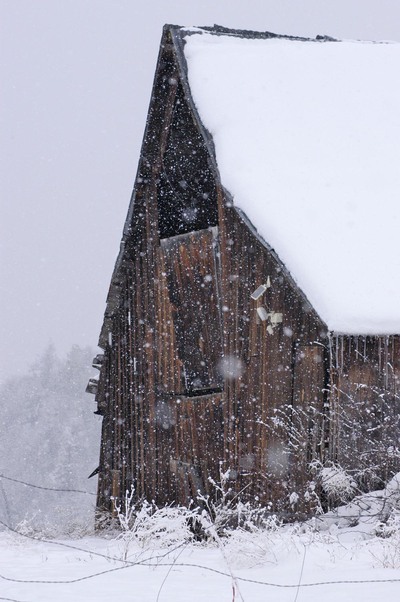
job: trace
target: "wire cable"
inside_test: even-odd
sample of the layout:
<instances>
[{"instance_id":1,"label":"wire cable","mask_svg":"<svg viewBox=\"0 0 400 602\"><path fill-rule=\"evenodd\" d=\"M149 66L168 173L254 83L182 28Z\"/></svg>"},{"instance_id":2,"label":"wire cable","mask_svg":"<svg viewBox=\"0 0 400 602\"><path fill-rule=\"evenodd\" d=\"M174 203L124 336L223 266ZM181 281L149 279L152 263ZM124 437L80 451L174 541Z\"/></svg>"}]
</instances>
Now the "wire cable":
<instances>
[{"instance_id":1,"label":"wire cable","mask_svg":"<svg viewBox=\"0 0 400 602\"><path fill-rule=\"evenodd\" d=\"M34 536L19 532L19 531L11 527L4 522L0 520L0 524L10 531L22 537L41 543L46 543L51 545L55 545L69 549L86 553L93 556L97 556L105 559L110 561L119 562L123 563L128 566L134 566L138 563L105 554L98 552L79 547L74 545L63 542L58 541ZM155 558L164 558L167 554L172 552L181 546L176 547L165 554L154 557Z\"/></svg>"},{"instance_id":2,"label":"wire cable","mask_svg":"<svg viewBox=\"0 0 400 602\"><path fill-rule=\"evenodd\" d=\"M297 602L298 597L300 590L302 579L305 563L306 555L307 551L307 548L304 544L304 552L301 569L299 577L298 585L295 597L294 602Z\"/></svg>"},{"instance_id":3,"label":"wire cable","mask_svg":"<svg viewBox=\"0 0 400 602\"><path fill-rule=\"evenodd\" d=\"M34 488L47 491L61 492L70 493L79 493L94 496L96 496L96 493L75 489L53 488L38 485L26 482L0 474L0 479L2 478L9 481L25 485Z\"/></svg>"}]
</instances>

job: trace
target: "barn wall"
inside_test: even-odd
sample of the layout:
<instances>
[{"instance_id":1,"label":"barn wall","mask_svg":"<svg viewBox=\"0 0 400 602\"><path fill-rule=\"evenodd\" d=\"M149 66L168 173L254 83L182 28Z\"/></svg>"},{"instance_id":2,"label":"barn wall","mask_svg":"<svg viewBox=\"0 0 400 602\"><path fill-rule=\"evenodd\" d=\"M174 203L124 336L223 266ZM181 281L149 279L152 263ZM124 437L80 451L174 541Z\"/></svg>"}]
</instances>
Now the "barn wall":
<instances>
[{"instance_id":1,"label":"barn wall","mask_svg":"<svg viewBox=\"0 0 400 602\"><path fill-rule=\"evenodd\" d=\"M161 503L187 503L199 491L212 494L209 476L218 482L221 469L230 471L230 487L254 500L256 495L262 504L272 502L275 510L306 510L303 495L307 486L309 461L325 455L324 424L324 390L326 382L326 328L273 253L259 240L230 203L215 174L211 182L212 166L189 111L182 108L182 91L171 45L166 37L160 58L135 194L135 201L125 242L124 256L113 278L101 340L105 355L97 397L99 413L104 415L99 474L98 508L113 512L112 497L120 499L133 483L137 496ZM211 365L200 375L201 387L188 386L186 336L192 327L199 337L196 343ZM197 216L193 224L197 236L182 235L190 230L186 223L181 227L168 217L168 204L183 215L194 197L186 192L189 187L199 199ZM187 317L176 323L186 293L197 316L191 325ZM255 289L269 281L271 285L257 301L250 298ZM182 264L190 257L202 268L183 271ZM199 280L205 263L211 280ZM289 506L289 496L296 491L300 501ZM170 159L177 144L178 170ZM262 306L269 317L264 322L256 311ZM188 132L189 142L181 136L182 131ZM270 314L283 317L274 322ZM212 253L207 251L212 237ZM207 202L213 211L206 213Z\"/></svg>"},{"instance_id":2,"label":"barn wall","mask_svg":"<svg viewBox=\"0 0 400 602\"><path fill-rule=\"evenodd\" d=\"M111 497L120 499L133 483L138 497L153 499L160 504L173 502L188 503L198 489L208 492L209 483L204 474L218 478L218 462L221 457L222 396L219 391L188 397L182 354L182 329L176 329L177 307L171 303L171 279L176 272L176 278L186 277L178 261L172 264L175 271L171 274L167 262L169 251L176 243L160 245L159 230L165 237L188 231L188 222L180 229L168 215L168 202L175 211L184 211L192 196L185 192L187 188L197 187L199 212L195 213L194 228L205 228L202 243L199 237L191 245L190 236L186 240L187 256L202 255L202 249L208 241L208 226L215 227L217 208L210 221L204 209L205 199L210 204L214 199L206 153L189 112L182 110L182 92L172 49L167 36L161 53L135 194L134 212L131 216L130 233L126 240L123 260L114 276L108 299L108 308L100 340L105 352L97 398L99 412L104 416L100 460L98 499L98 508L113 512ZM202 293L193 305L197 312L203 312L206 294ZM175 174L171 144L177 144L177 169ZM209 342L201 342L215 352L215 337ZM190 143L181 135L187 131ZM162 215L163 223L159 228L159 215ZM174 203L175 194L180 203Z\"/></svg>"},{"instance_id":3,"label":"barn wall","mask_svg":"<svg viewBox=\"0 0 400 602\"><path fill-rule=\"evenodd\" d=\"M199 491L213 495L210 479L219 480L220 470L229 471L229 484L233 491L281 512L308 512L307 492L310 461L334 461L357 474L365 489L383 482L400 469L398 457L400 352L400 337L329 337L326 328L277 257L234 207L219 181L214 162L187 101L169 32L163 39L134 195L124 232L124 244L112 279L100 344L105 350L96 399L103 419L97 508L113 512L112 498L120 500L133 484L137 496L163 503L188 503ZM258 299L251 298L255 290L262 285L270 285Z\"/></svg>"},{"instance_id":4,"label":"barn wall","mask_svg":"<svg viewBox=\"0 0 400 602\"><path fill-rule=\"evenodd\" d=\"M324 326L292 285L274 256L254 236L234 211L222 209L219 270L224 354L220 368L224 379L223 391L191 398L185 394L184 377L178 347L162 246L154 232L154 204L151 188L145 186L139 196L143 201L140 210L143 221L139 240L124 268L124 277L121 281L120 305L113 318L110 344L106 347L101 376L103 394L98 394L99 408L104 415L98 505L111 511L110 494L118 498L133 483L138 496L156 500L160 504L169 502L188 503L198 490L212 494L208 477L218 481L220 468L230 471L230 486L238 492L244 490L249 498L257 496L262 503L273 502L276 510L288 509L288 498L292 492L304 493L308 477L308 463L314 458L322 458L324 452L323 427L325 369ZM256 311L260 305L268 312L282 313L282 322L274 326L272 333L268 332L269 321L262 322ZM258 301L252 300L251 293L269 278L271 286ZM194 311L199 311L196 299L192 299ZM304 509L305 505L299 502L297 509Z\"/></svg>"},{"instance_id":5,"label":"barn wall","mask_svg":"<svg viewBox=\"0 0 400 602\"><path fill-rule=\"evenodd\" d=\"M98 402L104 415L98 503L100 507L110 510L110 482L115 484L112 495L119 497L133 483L138 496L153 499L160 504L173 502L188 503L198 489L208 492L209 484L203 474L218 478L219 461L222 457L223 396L219 392L188 398L185 389L185 382L174 323L174 309L170 301L163 250L151 227L154 222L152 197L147 189L148 199L142 211L147 225L134 252L134 259L126 264L121 284L120 305L112 320L111 344L106 347L101 380L107 383L102 389L104 395L98 394ZM202 311L193 298L193 310Z\"/></svg>"},{"instance_id":6,"label":"barn wall","mask_svg":"<svg viewBox=\"0 0 400 602\"><path fill-rule=\"evenodd\" d=\"M399 452L400 416L400 336L347 336L341 335L332 337L331 349L330 426L330 441L331 459L353 473L362 487L368 489L381 486L400 469Z\"/></svg>"},{"instance_id":7,"label":"barn wall","mask_svg":"<svg viewBox=\"0 0 400 602\"><path fill-rule=\"evenodd\" d=\"M235 487L238 492L245 489L250 498L257 496L264 503L273 502L276 509L288 509L288 500L291 493L304 493L308 476L307 465L315 457L322 458L325 447L323 439L324 389L326 374L325 354L326 328L291 279L274 253L258 240L235 210L226 203L221 190L221 215L220 220L223 305L224 309L224 355L238 369L234 378L229 378L229 363L225 388L227 417L224 427L224 466L231 467L236 478ZM271 332L271 320L260 320L256 309L261 306L269 313L282 314L282 322L275 325ZM271 285L258 300L252 300L251 293L269 279ZM303 499L293 509L305 509L306 505Z\"/></svg>"}]
</instances>

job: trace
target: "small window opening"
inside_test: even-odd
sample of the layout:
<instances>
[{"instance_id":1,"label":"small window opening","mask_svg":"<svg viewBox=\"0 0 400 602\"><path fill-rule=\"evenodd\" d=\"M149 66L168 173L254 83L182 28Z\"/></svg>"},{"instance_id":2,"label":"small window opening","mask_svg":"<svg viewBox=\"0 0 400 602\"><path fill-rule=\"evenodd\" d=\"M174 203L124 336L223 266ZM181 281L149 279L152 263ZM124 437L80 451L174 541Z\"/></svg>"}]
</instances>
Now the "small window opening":
<instances>
[{"instance_id":1,"label":"small window opening","mask_svg":"<svg viewBox=\"0 0 400 602\"><path fill-rule=\"evenodd\" d=\"M216 225L218 220L216 187L213 175L209 165L208 154L203 139L194 122L188 106L184 98L181 86L177 92L172 121L168 136L166 148L162 158L162 167L158 183L157 197L158 195L159 233L161 239L193 231L201 230Z\"/></svg>"}]
</instances>

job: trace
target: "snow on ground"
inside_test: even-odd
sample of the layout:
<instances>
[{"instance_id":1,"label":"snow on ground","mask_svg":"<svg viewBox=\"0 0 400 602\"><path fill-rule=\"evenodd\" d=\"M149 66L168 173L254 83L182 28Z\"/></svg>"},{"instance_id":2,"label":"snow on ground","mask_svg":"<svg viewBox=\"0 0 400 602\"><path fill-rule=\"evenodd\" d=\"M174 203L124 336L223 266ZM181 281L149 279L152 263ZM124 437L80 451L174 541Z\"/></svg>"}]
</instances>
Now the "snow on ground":
<instances>
[{"instance_id":1,"label":"snow on ground","mask_svg":"<svg viewBox=\"0 0 400 602\"><path fill-rule=\"evenodd\" d=\"M141 547L136 543L130 543L127 556L132 565L127 565L123 560L126 550L124 544L119 541L94 536L65 541L42 542L4 531L0 533L0 599L11 599L23 602L70 601L99 602L117 600L121 602L202 602L206 600L210 602L266 602L320 602L321 598L326 602L350 602L356 598L363 602L376 602L379 598L389 602L398 602L400 587L400 567L400 551L400 540L380 539L367 535L356 529L343 530L322 534L309 530L302 534L297 527L286 527L277 531L252 534L240 532L226 541L222 551L217 545L183 544L175 549L156 548L150 545ZM281 588L256 582L295 586ZM303 585L297 593L297 586L300 578ZM325 582L325 584L312 586L308 584ZM77 549L60 546L64 543ZM393 582L383 582L378 580L398 580ZM6 579L22 580L16 583ZM349 580L353 583L337 583Z\"/></svg>"},{"instance_id":2,"label":"snow on ground","mask_svg":"<svg viewBox=\"0 0 400 602\"><path fill-rule=\"evenodd\" d=\"M330 329L335 331L360 334L391 334L400 332L400 255L397 248L400 225L399 197L400 191L400 88L398 75L400 64L400 43L383 43L299 41L284 39L241 39L233 36L193 33L184 38L190 88L202 121L213 137L222 183L232 194L235 205L242 209L266 241L272 246Z\"/></svg>"}]
</instances>

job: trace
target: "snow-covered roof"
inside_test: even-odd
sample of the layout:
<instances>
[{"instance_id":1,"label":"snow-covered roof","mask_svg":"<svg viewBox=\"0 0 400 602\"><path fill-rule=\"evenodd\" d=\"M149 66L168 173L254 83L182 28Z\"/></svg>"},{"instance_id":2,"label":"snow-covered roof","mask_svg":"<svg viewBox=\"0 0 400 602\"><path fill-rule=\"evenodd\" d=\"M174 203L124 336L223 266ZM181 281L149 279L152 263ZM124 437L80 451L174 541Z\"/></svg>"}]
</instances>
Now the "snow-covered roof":
<instances>
[{"instance_id":1,"label":"snow-covered roof","mask_svg":"<svg viewBox=\"0 0 400 602\"><path fill-rule=\"evenodd\" d=\"M400 44L344 41L303 41L281 38L253 39L195 31L185 36L185 51L190 89L201 119L213 138L222 183L262 236L275 250L307 297L332 331L363 334L400 333Z\"/></svg>"}]
</instances>

